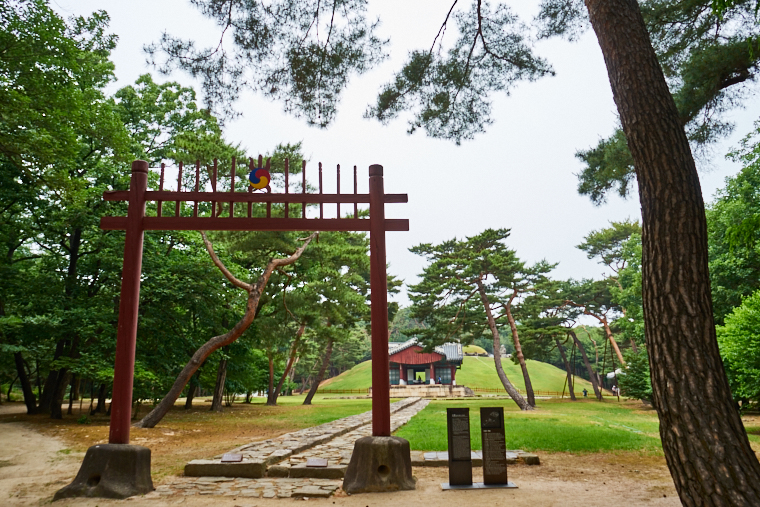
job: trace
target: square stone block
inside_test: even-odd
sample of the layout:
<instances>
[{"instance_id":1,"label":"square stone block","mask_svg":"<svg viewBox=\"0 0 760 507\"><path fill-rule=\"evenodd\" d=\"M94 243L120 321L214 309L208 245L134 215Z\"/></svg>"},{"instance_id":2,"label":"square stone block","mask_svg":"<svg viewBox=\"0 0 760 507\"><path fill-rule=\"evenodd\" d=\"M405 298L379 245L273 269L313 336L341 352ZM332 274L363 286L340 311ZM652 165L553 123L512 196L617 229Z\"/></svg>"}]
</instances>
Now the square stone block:
<instances>
[{"instance_id":1,"label":"square stone block","mask_svg":"<svg viewBox=\"0 0 760 507\"><path fill-rule=\"evenodd\" d=\"M326 467L308 467L304 464L298 464L290 468L290 478L306 478L329 479L342 479L345 475L347 467L346 465L329 465Z\"/></svg>"},{"instance_id":2,"label":"square stone block","mask_svg":"<svg viewBox=\"0 0 760 507\"><path fill-rule=\"evenodd\" d=\"M193 460L186 465L184 471L184 476L199 477L208 476L225 477L262 478L265 474L267 469L266 464L262 461L245 461L237 463L222 463L218 460Z\"/></svg>"}]
</instances>

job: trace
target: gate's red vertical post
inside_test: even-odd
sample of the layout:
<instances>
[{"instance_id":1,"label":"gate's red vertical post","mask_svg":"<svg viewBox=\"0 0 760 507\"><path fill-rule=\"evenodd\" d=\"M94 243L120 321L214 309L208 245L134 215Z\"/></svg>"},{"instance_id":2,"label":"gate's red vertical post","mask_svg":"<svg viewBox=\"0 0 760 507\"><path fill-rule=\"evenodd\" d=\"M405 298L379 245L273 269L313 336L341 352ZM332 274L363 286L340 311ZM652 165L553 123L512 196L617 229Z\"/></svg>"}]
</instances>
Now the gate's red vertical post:
<instances>
[{"instance_id":1,"label":"gate's red vertical post","mask_svg":"<svg viewBox=\"0 0 760 507\"><path fill-rule=\"evenodd\" d=\"M386 261L383 168L379 165L370 165L369 170L370 247L371 317L372 365L372 436L390 436L390 422L388 332L387 286Z\"/></svg>"},{"instance_id":2,"label":"gate's red vertical post","mask_svg":"<svg viewBox=\"0 0 760 507\"><path fill-rule=\"evenodd\" d=\"M109 444L129 444L134 371L142 256L143 252L143 219L145 215L145 193L147 189L148 165L147 161L137 160L132 163L124 254L121 293L120 299L111 411Z\"/></svg>"}]
</instances>

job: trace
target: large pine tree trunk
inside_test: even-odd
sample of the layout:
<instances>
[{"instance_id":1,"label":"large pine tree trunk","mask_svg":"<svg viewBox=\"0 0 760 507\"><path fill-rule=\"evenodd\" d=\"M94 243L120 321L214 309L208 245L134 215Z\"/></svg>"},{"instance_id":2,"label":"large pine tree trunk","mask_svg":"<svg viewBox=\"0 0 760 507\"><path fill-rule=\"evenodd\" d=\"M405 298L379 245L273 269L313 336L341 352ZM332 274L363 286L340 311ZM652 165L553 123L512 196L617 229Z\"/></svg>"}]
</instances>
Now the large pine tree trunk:
<instances>
[{"instance_id":1,"label":"large pine tree trunk","mask_svg":"<svg viewBox=\"0 0 760 507\"><path fill-rule=\"evenodd\" d=\"M533 410L534 408L521 396L517 390L509 380L504 371L501 362L501 355L500 353L501 347L499 335L491 310L489 301L482 282L478 282L478 290L487 318L489 329L492 331L495 368L502 384L506 391L521 410Z\"/></svg>"},{"instance_id":2,"label":"large pine tree trunk","mask_svg":"<svg viewBox=\"0 0 760 507\"><path fill-rule=\"evenodd\" d=\"M220 359L218 370L217 377L210 410L212 411L221 412L223 411L223 399L227 368L227 358Z\"/></svg>"},{"instance_id":3,"label":"large pine tree trunk","mask_svg":"<svg viewBox=\"0 0 760 507\"><path fill-rule=\"evenodd\" d=\"M682 504L686 506L760 506L760 466L735 407L719 353L714 326L708 269L706 220L700 184L687 138L654 51L636 0L586 0L591 22L599 41L608 71L614 97L635 165L643 220L642 292L646 339L651 369L654 404L660 419L660 433L666 459Z\"/></svg>"},{"instance_id":4,"label":"large pine tree trunk","mask_svg":"<svg viewBox=\"0 0 760 507\"><path fill-rule=\"evenodd\" d=\"M570 396L573 401L576 401L576 397L574 392L574 388L572 374L571 366L567 359L566 354L564 348L560 342L556 337L555 340L557 347L562 359L565 366L567 379L567 384Z\"/></svg>"},{"instance_id":5,"label":"large pine tree trunk","mask_svg":"<svg viewBox=\"0 0 760 507\"><path fill-rule=\"evenodd\" d=\"M37 412L36 399L31 384L27 375L23 358L21 352L16 352L14 355L14 359L17 371L18 377L20 381L23 393L25 404L27 408L27 414L36 414Z\"/></svg>"},{"instance_id":6,"label":"large pine tree trunk","mask_svg":"<svg viewBox=\"0 0 760 507\"><path fill-rule=\"evenodd\" d=\"M515 350L515 355L517 358L521 368L526 389L526 394L528 403L535 408L535 397L527 367L527 365L523 354L515 321L511 312L511 304L517 293L516 291L510 299L505 308L513 339Z\"/></svg>"},{"instance_id":7,"label":"large pine tree trunk","mask_svg":"<svg viewBox=\"0 0 760 507\"><path fill-rule=\"evenodd\" d=\"M315 378L309 391L302 405L310 405L312 400L316 393L322 380L329 363L333 347L333 339L329 338L327 344L322 364L316 378Z\"/></svg>"},{"instance_id":8,"label":"large pine tree trunk","mask_svg":"<svg viewBox=\"0 0 760 507\"><path fill-rule=\"evenodd\" d=\"M285 379L290 377L291 369L293 368L296 357L298 345L303 334L304 333L306 324L302 323L297 332L293 343L291 349L288 362L276 388L270 394L267 401L267 405L276 405Z\"/></svg>"},{"instance_id":9,"label":"large pine tree trunk","mask_svg":"<svg viewBox=\"0 0 760 507\"><path fill-rule=\"evenodd\" d=\"M592 384L595 395L599 401L603 401L602 395L600 390L597 376L592 367L586 353L585 348L578 338L574 331L570 328L569 333L580 352L589 376L590 381Z\"/></svg>"}]
</instances>

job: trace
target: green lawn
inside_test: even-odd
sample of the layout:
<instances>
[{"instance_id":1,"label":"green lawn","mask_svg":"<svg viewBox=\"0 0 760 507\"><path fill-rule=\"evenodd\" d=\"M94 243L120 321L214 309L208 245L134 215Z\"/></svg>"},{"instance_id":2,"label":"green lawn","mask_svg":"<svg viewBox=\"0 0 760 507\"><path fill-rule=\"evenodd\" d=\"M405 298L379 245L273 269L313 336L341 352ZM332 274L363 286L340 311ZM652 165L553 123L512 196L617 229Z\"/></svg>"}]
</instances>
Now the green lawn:
<instances>
[{"instance_id":1,"label":"green lawn","mask_svg":"<svg viewBox=\"0 0 760 507\"><path fill-rule=\"evenodd\" d=\"M456 380L458 385L465 385L472 388L503 389L495 369L493 358L479 357L465 357L463 365L456 373ZM527 360L528 369L534 390L541 391L562 392L565 384L566 376L564 371L552 365L537 361ZM371 384L371 361L366 361L322 384L322 389L367 389ZM524 382L519 365L515 365L511 360L505 359L502 363L505 371L511 382L524 393ZM591 383L576 376L576 392L579 396L584 387L592 392Z\"/></svg>"},{"instance_id":2,"label":"green lawn","mask_svg":"<svg viewBox=\"0 0 760 507\"><path fill-rule=\"evenodd\" d=\"M471 439L471 449L481 449L479 407L504 406L507 448L532 451L567 452L578 453L623 450L634 450L661 453L661 445L658 432L659 423L654 409L645 410L639 402L599 402L588 400L573 402L566 400L542 400L538 402L538 410L523 412L509 399L468 399L470 400L433 401L407 424L397 431L396 435L409 440L412 449L419 450L442 451L447 449L446 407L470 407Z\"/></svg>"}]
</instances>

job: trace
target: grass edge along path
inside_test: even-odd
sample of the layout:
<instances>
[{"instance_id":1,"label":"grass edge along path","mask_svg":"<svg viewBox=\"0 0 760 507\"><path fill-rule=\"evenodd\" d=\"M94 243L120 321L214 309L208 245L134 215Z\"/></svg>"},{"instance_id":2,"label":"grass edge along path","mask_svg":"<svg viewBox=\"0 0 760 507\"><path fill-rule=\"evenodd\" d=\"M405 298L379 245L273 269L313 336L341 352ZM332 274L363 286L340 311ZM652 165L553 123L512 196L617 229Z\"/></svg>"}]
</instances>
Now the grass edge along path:
<instances>
[{"instance_id":1,"label":"grass edge along path","mask_svg":"<svg viewBox=\"0 0 760 507\"><path fill-rule=\"evenodd\" d=\"M619 451L636 451L655 454L662 454L657 415L654 410L644 408L639 401L613 402L600 402L588 400L573 402L565 400L539 400L536 411L521 412L510 399L469 399L465 400L434 400L408 423L397 431L394 435L407 439L414 450L435 451L447 451L446 408L465 407L470 409L471 445L474 450L481 449L480 418L480 407L503 406L505 413L505 432L507 448L529 451L584 453Z\"/></svg>"}]
</instances>

